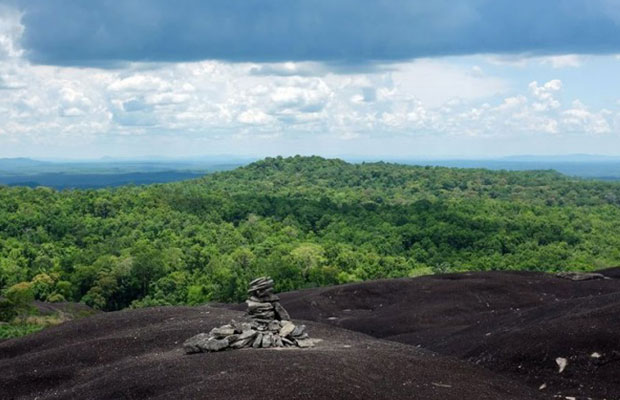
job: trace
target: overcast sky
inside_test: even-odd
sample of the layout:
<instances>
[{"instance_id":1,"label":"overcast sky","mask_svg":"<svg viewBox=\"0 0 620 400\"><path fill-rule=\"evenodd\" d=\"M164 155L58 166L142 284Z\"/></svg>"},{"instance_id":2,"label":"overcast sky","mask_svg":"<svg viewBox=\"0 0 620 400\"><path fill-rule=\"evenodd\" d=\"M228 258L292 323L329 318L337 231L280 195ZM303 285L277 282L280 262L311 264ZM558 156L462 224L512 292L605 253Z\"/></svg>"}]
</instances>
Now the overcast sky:
<instances>
[{"instance_id":1,"label":"overcast sky","mask_svg":"<svg viewBox=\"0 0 620 400\"><path fill-rule=\"evenodd\" d=\"M182 1L143 0L39 1L0 0L0 157L82 158L160 155L172 157L227 154L255 156L305 154L387 157L490 157L518 154L559 154L582 153L620 155L620 0L389 0L238 0Z\"/></svg>"}]
</instances>

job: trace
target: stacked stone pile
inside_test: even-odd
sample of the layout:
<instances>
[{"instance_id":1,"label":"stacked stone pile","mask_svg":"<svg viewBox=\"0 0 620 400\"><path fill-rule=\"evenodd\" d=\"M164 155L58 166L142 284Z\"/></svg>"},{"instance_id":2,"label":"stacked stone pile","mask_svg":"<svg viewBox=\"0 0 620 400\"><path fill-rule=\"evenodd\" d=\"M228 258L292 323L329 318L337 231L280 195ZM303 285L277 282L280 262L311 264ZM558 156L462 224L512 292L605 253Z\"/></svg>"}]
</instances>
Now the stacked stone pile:
<instances>
[{"instance_id":1,"label":"stacked stone pile","mask_svg":"<svg viewBox=\"0 0 620 400\"><path fill-rule=\"evenodd\" d=\"M265 277L262 277L250 282L250 288L247 293L251 296L246 301L248 308L248 313L251 318L261 323L268 322L273 320L284 321L290 321L290 317L288 313L279 302L279 297L273 293L273 280Z\"/></svg>"},{"instance_id":2,"label":"stacked stone pile","mask_svg":"<svg viewBox=\"0 0 620 400\"><path fill-rule=\"evenodd\" d=\"M273 280L267 277L262 277L250 282L249 297L246 301L248 308L247 313L250 319L244 322L232 321L228 324L214 328L208 333L201 333L187 340L183 345L186 353L209 352L230 349L284 347L298 347L303 348L312 347L315 342L305 331L305 325L296 325L291 321L288 313L279 302L279 297L273 293Z\"/></svg>"}]
</instances>

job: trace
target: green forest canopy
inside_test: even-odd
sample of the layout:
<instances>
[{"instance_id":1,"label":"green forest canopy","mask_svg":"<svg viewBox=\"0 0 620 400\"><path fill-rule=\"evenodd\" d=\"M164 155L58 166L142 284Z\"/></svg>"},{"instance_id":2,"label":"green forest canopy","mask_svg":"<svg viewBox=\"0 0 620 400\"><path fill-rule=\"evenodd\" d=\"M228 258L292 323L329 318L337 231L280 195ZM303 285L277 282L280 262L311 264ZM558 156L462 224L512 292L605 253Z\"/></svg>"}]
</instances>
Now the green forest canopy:
<instances>
[{"instance_id":1,"label":"green forest canopy","mask_svg":"<svg viewBox=\"0 0 620 400\"><path fill-rule=\"evenodd\" d=\"M48 301L77 300L103 310L161 304L196 304L208 301L233 301L243 299L247 282L263 273L273 276L278 291L379 278L413 276L438 272L473 270L591 270L620 264L620 184L570 178L549 170L515 172L412 166L382 163L350 164L340 160L298 156L290 158L269 158L232 171L211 174L195 180L138 187L133 186L110 189L58 191L43 187L37 189L0 187L0 290L6 296L29 296Z\"/></svg>"}]
</instances>

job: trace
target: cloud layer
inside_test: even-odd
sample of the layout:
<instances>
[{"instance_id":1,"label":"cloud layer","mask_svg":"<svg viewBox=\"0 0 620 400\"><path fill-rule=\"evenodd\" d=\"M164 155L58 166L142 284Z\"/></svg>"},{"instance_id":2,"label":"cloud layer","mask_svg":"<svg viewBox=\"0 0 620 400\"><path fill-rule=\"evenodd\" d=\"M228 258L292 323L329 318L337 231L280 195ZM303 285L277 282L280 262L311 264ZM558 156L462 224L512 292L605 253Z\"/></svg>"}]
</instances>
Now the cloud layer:
<instances>
[{"instance_id":1,"label":"cloud layer","mask_svg":"<svg viewBox=\"0 0 620 400\"><path fill-rule=\"evenodd\" d=\"M616 73L620 60L613 55L599 57L570 54L530 57L511 55L423 58L412 60L350 64L315 61L232 62L213 60L162 63L154 62L125 62L122 67L64 66L34 64L28 57L32 50L22 47L29 28L25 16L16 9L0 6L0 157L33 156L89 157L106 155L127 156L160 154L178 156L224 153L253 155L282 154L364 155L417 156L581 152L616 153L620 145L620 80ZM102 28L97 35L112 37ZM56 29L71 31L72 27L60 27ZM43 7L46 3L31 3Z\"/></svg>"},{"instance_id":2,"label":"cloud layer","mask_svg":"<svg viewBox=\"0 0 620 400\"><path fill-rule=\"evenodd\" d=\"M128 61L191 61L213 59L241 62L318 61L351 64L379 61L392 61L434 56L485 53L571 54L578 53L620 53L620 3L614 0L562 0L552 1L530 0L401 0L379 1L339 0L187 0L171 1L163 0L83 1L77 0L37 1L16 0L24 15L25 34L22 45L29 60L44 64L109 66Z\"/></svg>"}]
</instances>

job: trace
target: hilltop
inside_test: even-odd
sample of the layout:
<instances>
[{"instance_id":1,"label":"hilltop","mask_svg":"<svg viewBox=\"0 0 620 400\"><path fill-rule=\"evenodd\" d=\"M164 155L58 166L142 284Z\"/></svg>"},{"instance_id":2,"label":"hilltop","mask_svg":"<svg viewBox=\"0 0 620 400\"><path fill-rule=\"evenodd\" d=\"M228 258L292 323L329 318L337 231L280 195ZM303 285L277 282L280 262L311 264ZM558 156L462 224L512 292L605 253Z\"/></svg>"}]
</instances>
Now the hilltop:
<instances>
[{"instance_id":1,"label":"hilltop","mask_svg":"<svg viewBox=\"0 0 620 400\"><path fill-rule=\"evenodd\" d=\"M94 308L108 311L148 305L200 304L206 301L237 301L243 299L246 283L256 276L271 275L281 291L375 279L425 275L444 272L499 270L559 271L596 269L620 264L620 184L578 180L550 171L530 171L520 172L410 166L382 163L356 164L316 157L268 158L231 171L219 172L191 181L112 189L57 191L46 188L33 189L0 187L0 291L4 292L20 282L19 290L31 291L35 300L80 301Z\"/></svg>"}]
</instances>

